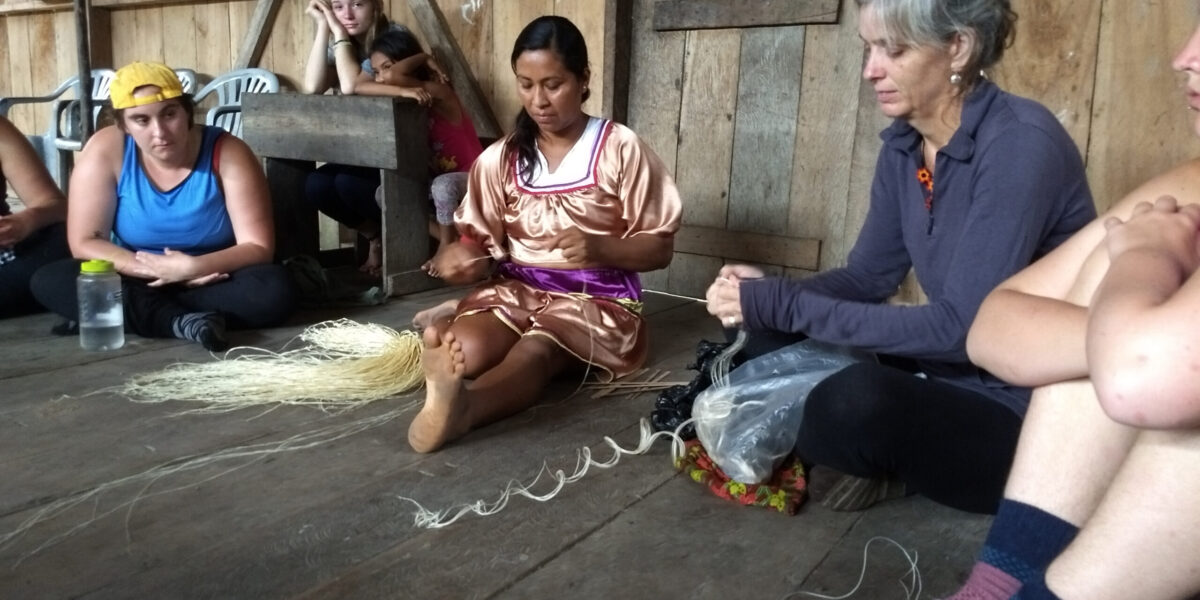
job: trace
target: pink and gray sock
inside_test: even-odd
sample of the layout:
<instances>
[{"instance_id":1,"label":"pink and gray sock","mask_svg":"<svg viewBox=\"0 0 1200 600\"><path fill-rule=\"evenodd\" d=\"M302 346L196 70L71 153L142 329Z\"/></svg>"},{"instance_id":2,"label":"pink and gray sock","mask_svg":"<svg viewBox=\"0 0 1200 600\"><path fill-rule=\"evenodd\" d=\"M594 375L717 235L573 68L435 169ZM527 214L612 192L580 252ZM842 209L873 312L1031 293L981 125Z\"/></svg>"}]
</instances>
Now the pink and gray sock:
<instances>
[{"instance_id":1,"label":"pink and gray sock","mask_svg":"<svg viewBox=\"0 0 1200 600\"><path fill-rule=\"evenodd\" d=\"M1050 563L1070 542L1078 532L1077 527L1049 513L1030 505L1005 499L1001 504L978 560L963 588L945 600L1009 600L1030 583L1029 593L1036 594L1039 584L1044 593L1030 598L1054 598L1044 586L1044 573Z\"/></svg>"}]
</instances>

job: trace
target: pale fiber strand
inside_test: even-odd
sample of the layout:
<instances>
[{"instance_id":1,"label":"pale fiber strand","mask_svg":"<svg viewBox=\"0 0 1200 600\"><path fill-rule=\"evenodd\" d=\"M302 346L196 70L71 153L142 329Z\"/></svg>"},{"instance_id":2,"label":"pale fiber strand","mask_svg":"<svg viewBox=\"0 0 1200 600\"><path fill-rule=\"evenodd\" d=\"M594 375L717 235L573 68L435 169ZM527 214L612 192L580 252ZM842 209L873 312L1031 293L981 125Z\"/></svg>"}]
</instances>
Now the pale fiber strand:
<instances>
[{"instance_id":1,"label":"pale fiber strand","mask_svg":"<svg viewBox=\"0 0 1200 600\"><path fill-rule=\"evenodd\" d=\"M265 442L224 449L205 454L177 458L137 474L110 481L70 495L45 505L18 525L13 531L0 536L0 550L6 549L39 524L57 517L76 507L89 501L94 504L91 517L46 540L32 550L21 555L16 564L63 540L100 519L123 510L127 511L126 524L135 504L144 498L167 494L194 487L255 463L275 454L304 450L333 442L388 423L411 408L407 407L348 423L337 424L298 434L279 441ZM219 472L196 481L149 493L148 489L162 478L188 471L194 471L208 466L238 460L243 461L229 465ZM102 511L99 506L103 494L139 484L139 491L132 497Z\"/></svg>"},{"instance_id":2,"label":"pale fiber strand","mask_svg":"<svg viewBox=\"0 0 1200 600\"><path fill-rule=\"evenodd\" d=\"M483 0L463 0L461 7L461 15L468 24L475 25L474 17L482 8Z\"/></svg>"},{"instance_id":3,"label":"pale fiber strand","mask_svg":"<svg viewBox=\"0 0 1200 600\"><path fill-rule=\"evenodd\" d=\"M872 542L879 541L888 542L899 549L910 566L910 570L904 574L910 578L910 583L905 583L904 575L898 580L905 593L905 600L919 600L923 587L921 575L917 564L919 556L915 548L911 554L898 542L890 538L882 536L874 536L864 544L862 566L858 580L852 589L844 595L838 596L827 595L806 591L799 591L786 594L780 600L788 600L798 595L805 595L826 600L843 600L851 597L858 592L864 581L867 568L869 548Z\"/></svg>"},{"instance_id":4,"label":"pale fiber strand","mask_svg":"<svg viewBox=\"0 0 1200 600\"><path fill-rule=\"evenodd\" d=\"M348 410L379 400L394 397L419 387L425 380L420 366L422 346L420 335L411 331L399 332L377 324L361 324L342 319L311 325L297 338L306 345L297 349L275 352L257 348L241 347L229 350L221 360L209 363L183 363L171 365L159 371L135 377L112 391L136 402L153 403L176 401L200 403L205 406L185 412L221 413L252 407L287 405L312 406L327 410Z\"/></svg>"},{"instance_id":5,"label":"pale fiber strand","mask_svg":"<svg viewBox=\"0 0 1200 600\"><path fill-rule=\"evenodd\" d=\"M553 498L566 486L583 478L591 466L603 469L611 468L619 462L621 456L627 454L638 455L645 454L657 439L664 437L672 438L672 453L673 461L684 454L684 441L678 434L681 429L694 421L690 419L680 425L674 432L665 431L654 433L647 419L641 419L639 423L640 437L638 445L632 449L625 449L607 435L603 440L613 451L611 458L603 462L593 461L591 449L587 446L577 449L577 459L574 471L569 477L562 469L551 471L545 463L531 483L523 484L516 480L510 480L497 499L491 502L479 500L469 504L462 504L436 511L428 509L414 499L402 496L397 498L415 505L414 524L418 527L432 529L445 527L472 513L481 516L490 516L503 510L513 496L522 496L538 502L546 502ZM535 493L531 491L545 476L556 482L554 488L544 493Z\"/></svg>"},{"instance_id":6,"label":"pale fiber strand","mask_svg":"<svg viewBox=\"0 0 1200 600\"><path fill-rule=\"evenodd\" d=\"M733 358L737 353L744 349L748 342L748 331L745 329L740 329L733 343L726 347L713 361L710 371L710 378L713 383L713 387L721 388L729 386L729 373Z\"/></svg>"}]
</instances>

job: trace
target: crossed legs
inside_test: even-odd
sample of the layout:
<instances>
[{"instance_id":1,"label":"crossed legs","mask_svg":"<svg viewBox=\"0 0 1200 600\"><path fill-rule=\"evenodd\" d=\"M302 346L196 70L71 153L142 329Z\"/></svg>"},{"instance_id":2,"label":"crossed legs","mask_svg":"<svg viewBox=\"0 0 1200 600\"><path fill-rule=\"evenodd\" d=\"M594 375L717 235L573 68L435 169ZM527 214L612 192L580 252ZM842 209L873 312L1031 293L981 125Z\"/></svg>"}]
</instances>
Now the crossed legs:
<instances>
[{"instance_id":1,"label":"crossed legs","mask_svg":"<svg viewBox=\"0 0 1200 600\"><path fill-rule=\"evenodd\" d=\"M1016 588L1021 599L1111 600L1135 597L1150 600L1186 599L1200 591L1200 514L1195 507L1200 498L1200 431L1145 431L1118 424L1103 411L1090 380L1082 379L1048 385L1035 390L1024 423L1001 508L972 577L954 599L1008 598ZM1103 243L1080 266L1066 300L1086 306L1109 267ZM995 575L1003 566L1005 575Z\"/></svg>"}]
</instances>

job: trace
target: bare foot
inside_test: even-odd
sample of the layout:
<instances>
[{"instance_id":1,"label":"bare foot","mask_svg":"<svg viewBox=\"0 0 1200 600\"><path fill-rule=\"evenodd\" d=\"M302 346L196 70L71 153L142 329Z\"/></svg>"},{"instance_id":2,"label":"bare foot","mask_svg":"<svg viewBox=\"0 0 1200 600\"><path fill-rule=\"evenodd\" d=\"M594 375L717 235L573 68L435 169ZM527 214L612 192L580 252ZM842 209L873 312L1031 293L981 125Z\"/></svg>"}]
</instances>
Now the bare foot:
<instances>
[{"instance_id":1,"label":"bare foot","mask_svg":"<svg viewBox=\"0 0 1200 600\"><path fill-rule=\"evenodd\" d=\"M425 404L409 426L408 441L415 452L426 453L435 451L446 443L467 433L470 428L467 413L469 406L463 385L464 359L461 345L449 331L439 337L432 327L423 334L424 346L422 357L422 366L426 379L427 394Z\"/></svg>"},{"instance_id":2,"label":"bare foot","mask_svg":"<svg viewBox=\"0 0 1200 600\"><path fill-rule=\"evenodd\" d=\"M359 267L359 271L375 276L381 275L382 259L382 242L380 238L376 237L368 242L368 253L366 261Z\"/></svg>"},{"instance_id":3,"label":"bare foot","mask_svg":"<svg viewBox=\"0 0 1200 600\"><path fill-rule=\"evenodd\" d=\"M459 300L457 299L450 299L433 307L417 312L412 321L412 326L419 331L425 331L432 327L439 324L439 322L448 320L454 317ZM441 332L437 332L439 336Z\"/></svg>"},{"instance_id":4,"label":"bare foot","mask_svg":"<svg viewBox=\"0 0 1200 600\"><path fill-rule=\"evenodd\" d=\"M421 269L431 276L434 277L440 277L441 275L438 269L439 260L444 250L449 244L448 242L442 241L433 256L422 265Z\"/></svg>"}]
</instances>

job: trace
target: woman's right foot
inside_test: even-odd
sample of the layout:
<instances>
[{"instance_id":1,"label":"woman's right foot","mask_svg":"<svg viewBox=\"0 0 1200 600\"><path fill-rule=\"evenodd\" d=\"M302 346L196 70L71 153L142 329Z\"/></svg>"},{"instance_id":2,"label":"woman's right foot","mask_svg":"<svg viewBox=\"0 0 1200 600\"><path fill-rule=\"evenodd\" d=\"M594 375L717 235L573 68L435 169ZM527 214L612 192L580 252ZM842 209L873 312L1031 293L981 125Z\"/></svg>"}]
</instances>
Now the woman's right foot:
<instances>
[{"instance_id":1,"label":"woman's right foot","mask_svg":"<svg viewBox=\"0 0 1200 600\"><path fill-rule=\"evenodd\" d=\"M368 243L368 253L366 261L359 267L359 271L375 276L380 276L382 267L382 241L380 237L375 237L374 239L370 239Z\"/></svg>"},{"instance_id":2,"label":"woman's right foot","mask_svg":"<svg viewBox=\"0 0 1200 600\"><path fill-rule=\"evenodd\" d=\"M426 400L420 411L414 418L408 430L408 441L415 452L426 453L437 450L446 443L467 433L470 428L467 411L469 406L463 382L465 359L461 346L452 333L438 334L435 328L428 328L423 336L424 346L421 363L426 379Z\"/></svg>"},{"instance_id":3,"label":"woman's right foot","mask_svg":"<svg viewBox=\"0 0 1200 600\"><path fill-rule=\"evenodd\" d=\"M412 321L413 327L419 331L425 331L442 321L452 319L455 315L459 299L452 299L443 302L435 306L418 312L414 317Z\"/></svg>"}]
</instances>

